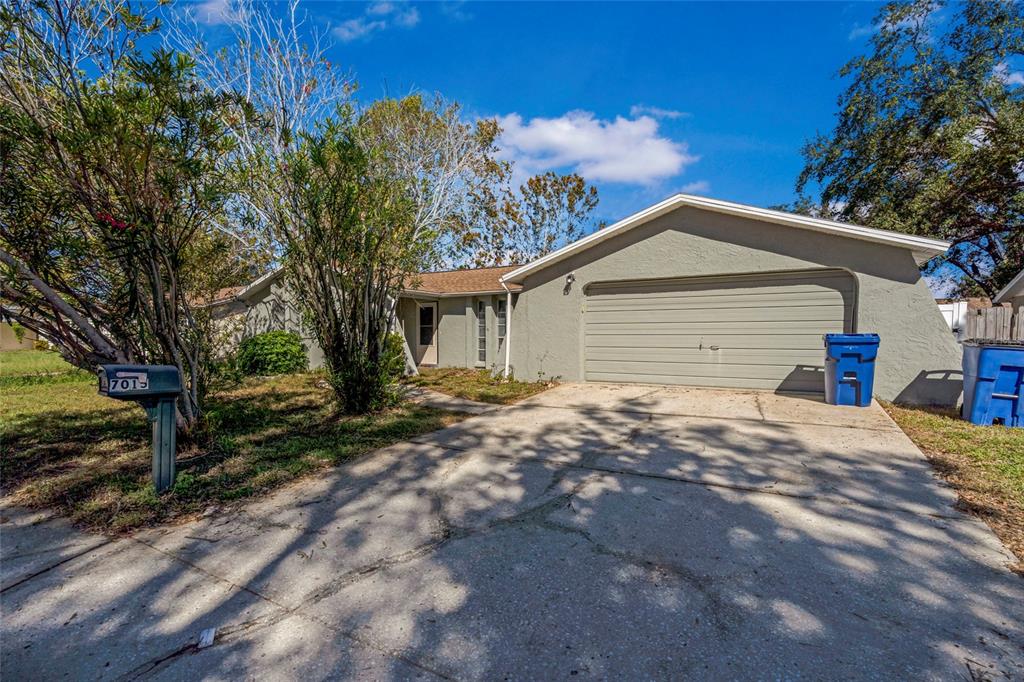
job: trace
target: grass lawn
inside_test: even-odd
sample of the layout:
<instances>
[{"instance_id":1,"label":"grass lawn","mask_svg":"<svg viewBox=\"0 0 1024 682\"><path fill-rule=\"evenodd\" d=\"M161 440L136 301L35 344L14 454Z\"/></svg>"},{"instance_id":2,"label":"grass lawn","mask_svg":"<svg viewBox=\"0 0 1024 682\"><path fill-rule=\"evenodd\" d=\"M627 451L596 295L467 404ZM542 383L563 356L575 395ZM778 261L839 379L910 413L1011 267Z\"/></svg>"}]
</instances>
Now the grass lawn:
<instances>
[{"instance_id":1,"label":"grass lawn","mask_svg":"<svg viewBox=\"0 0 1024 682\"><path fill-rule=\"evenodd\" d=\"M889 404L883 404L888 413L927 456L940 474L957 489L964 509L980 517L988 523L1003 542L1019 559L1017 570L1024 573L1024 428L1011 428L1000 426L977 426L961 419L954 411L901 407Z\"/></svg>"},{"instance_id":2,"label":"grass lawn","mask_svg":"<svg viewBox=\"0 0 1024 682\"><path fill-rule=\"evenodd\" d=\"M12 351L0 352L0 387L36 383L40 381L51 381L58 376L62 380L83 380L91 375L76 368L65 362L58 353L50 351L31 350Z\"/></svg>"},{"instance_id":3,"label":"grass lawn","mask_svg":"<svg viewBox=\"0 0 1024 682\"><path fill-rule=\"evenodd\" d=\"M75 373L73 381L59 376L53 381L37 381L20 385L0 385L0 477L3 492L14 504L55 509L83 526L102 531L123 532L145 525L199 513L212 506L256 496L305 475L386 445L460 421L464 415L408 404L368 417L341 417L333 411L329 394L317 374L285 376L264 381L253 380L208 398L207 412L214 437L205 449L179 446L177 483L171 491L157 497L150 481L150 427L140 406L97 396L96 380L87 373Z\"/></svg>"},{"instance_id":4,"label":"grass lawn","mask_svg":"<svg viewBox=\"0 0 1024 682\"><path fill-rule=\"evenodd\" d=\"M552 386L549 382L530 382L514 380L506 381L485 369L447 368L429 368L420 370L419 376L406 377L406 382L411 385L427 388L460 398L481 402L497 404L510 404L540 392Z\"/></svg>"}]
</instances>

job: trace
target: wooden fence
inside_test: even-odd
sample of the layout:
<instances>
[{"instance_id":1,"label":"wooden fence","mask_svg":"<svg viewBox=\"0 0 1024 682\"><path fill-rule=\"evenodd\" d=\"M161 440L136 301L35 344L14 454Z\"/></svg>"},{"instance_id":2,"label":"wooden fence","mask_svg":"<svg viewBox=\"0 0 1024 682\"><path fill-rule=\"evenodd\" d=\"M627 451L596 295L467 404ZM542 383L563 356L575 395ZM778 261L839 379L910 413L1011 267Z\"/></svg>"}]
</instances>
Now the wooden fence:
<instances>
[{"instance_id":1,"label":"wooden fence","mask_svg":"<svg viewBox=\"0 0 1024 682\"><path fill-rule=\"evenodd\" d=\"M1008 307L991 307L989 308L972 308L967 311L965 333L963 338L968 339L1024 340L1024 312L1014 315L1012 309Z\"/></svg>"}]
</instances>

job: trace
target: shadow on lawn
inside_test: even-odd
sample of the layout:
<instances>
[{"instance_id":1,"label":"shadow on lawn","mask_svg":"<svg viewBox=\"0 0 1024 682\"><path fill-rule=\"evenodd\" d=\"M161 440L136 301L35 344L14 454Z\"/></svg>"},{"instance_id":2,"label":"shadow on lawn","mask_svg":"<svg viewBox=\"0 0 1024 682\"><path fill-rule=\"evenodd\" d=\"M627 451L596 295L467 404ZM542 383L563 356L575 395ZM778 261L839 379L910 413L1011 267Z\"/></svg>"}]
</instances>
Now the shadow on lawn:
<instances>
[{"instance_id":1,"label":"shadow on lawn","mask_svg":"<svg viewBox=\"0 0 1024 682\"><path fill-rule=\"evenodd\" d=\"M199 444L182 444L178 453L178 479L171 493L157 497L150 484L150 426L142 409L130 403L100 402L97 407L74 412L44 411L17 418L5 426L1 475L5 493L14 492L15 501L32 506L53 506L76 521L98 530L120 532L158 520L203 510L210 505L246 497L273 488L322 465L340 462L360 452L444 424L443 414L428 408L410 407L367 418L348 418L337 415L322 390L315 385L316 378L311 376L247 386L209 398L206 406L209 431Z\"/></svg>"},{"instance_id":2,"label":"shadow on lawn","mask_svg":"<svg viewBox=\"0 0 1024 682\"><path fill-rule=\"evenodd\" d=\"M112 608L83 611L73 589L45 595L13 645L61 623L72 610L79 614L68 648L16 658L5 649L4 664L13 675L73 669L84 675L237 677L257 666L266 677L403 678L428 672L461 679L550 678L583 674L600 678L950 678L1019 677L1024 669L1024 596L1019 579L996 564L987 529L957 516L919 458L895 454L876 435L852 429L841 446L818 441L793 424L674 417L585 407L572 411L523 406L465 421L413 444L386 450L243 510L231 518L211 518L143 540L176 558L154 573L104 566L101 558L81 562L75 576L116 582ZM147 652L96 670L80 654L126 641ZM176 598L213 574L237 587L195 602L184 618ZM16 611L10 629L22 623L16 607L48 589L42 580L4 598ZM222 627L217 646L198 652L189 643L203 627ZM654 406L641 399L630 401L630 410ZM150 552L136 544L124 551ZM139 633L138 617L150 625Z\"/></svg>"}]
</instances>

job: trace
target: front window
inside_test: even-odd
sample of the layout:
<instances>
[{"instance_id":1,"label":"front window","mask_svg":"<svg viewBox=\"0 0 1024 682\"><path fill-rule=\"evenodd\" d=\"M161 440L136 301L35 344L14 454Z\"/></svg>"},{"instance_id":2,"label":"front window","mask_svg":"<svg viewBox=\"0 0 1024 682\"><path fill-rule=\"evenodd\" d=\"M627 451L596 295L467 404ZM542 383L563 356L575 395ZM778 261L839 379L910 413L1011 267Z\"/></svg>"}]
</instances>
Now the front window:
<instances>
[{"instance_id":1,"label":"front window","mask_svg":"<svg viewBox=\"0 0 1024 682\"><path fill-rule=\"evenodd\" d=\"M486 309L484 301L477 301L477 335L478 357L478 362L482 363L486 362Z\"/></svg>"},{"instance_id":2,"label":"front window","mask_svg":"<svg viewBox=\"0 0 1024 682\"><path fill-rule=\"evenodd\" d=\"M497 303L496 313L497 319L498 342L500 343L504 341L506 335L507 323L506 300L498 300Z\"/></svg>"},{"instance_id":3,"label":"front window","mask_svg":"<svg viewBox=\"0 0 1024 682\"><path fill-rule=\"evenodd\" d=\"M433 344L434 332L434 310L433 306L423 306L419 308L419 346L429 346Z\"/></svg>"}]
</instances>

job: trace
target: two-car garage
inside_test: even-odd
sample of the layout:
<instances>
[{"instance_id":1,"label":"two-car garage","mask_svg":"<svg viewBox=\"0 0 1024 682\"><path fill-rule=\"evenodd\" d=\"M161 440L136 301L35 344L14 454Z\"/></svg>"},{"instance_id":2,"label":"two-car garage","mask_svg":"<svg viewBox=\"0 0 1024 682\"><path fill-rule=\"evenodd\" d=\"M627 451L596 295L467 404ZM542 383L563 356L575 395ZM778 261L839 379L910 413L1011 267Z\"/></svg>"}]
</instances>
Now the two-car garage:
<instances>
[{"instance_id":1,"label":"two-car garage","mask_svg":"<svg viewBox=\"0 0 1024 682\"><path fill-rule=\"evenodd\" d=\"M842 270L832 270L600 283L589 284L585 292L584 317L584 378L589 381L634 382L818 392L822 390L822 334L854 330L856 287L852 274Z\"/></svg>"},{"instance_id":2,"label":"two-car garage","mask_svg":"<svg viewBox=\"0 0 1024 682\"><path fill-rule=\"evenodd\" d=\"M676 195L501 276L501 285L519 288L509 294L511 342L506 342L505 367L517 377L549 377L563 381L664 384L822 393L824 354L822 335L831 332L871 332L881 336L873 389L878 398L911 403L954 405L962 388L959 348L943 319L919 267L948 248L947 242L690 195Z\"/></svg>"}]
</instances>

